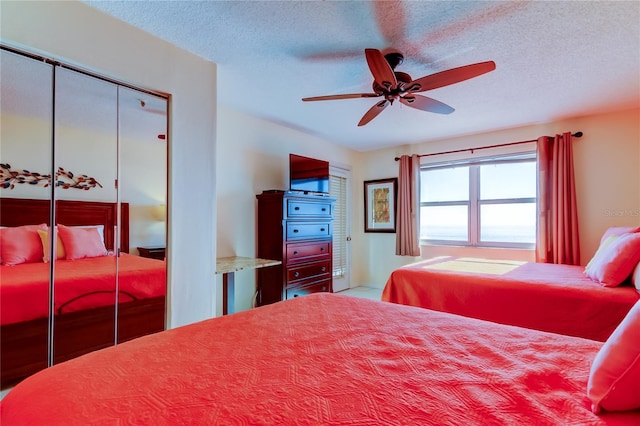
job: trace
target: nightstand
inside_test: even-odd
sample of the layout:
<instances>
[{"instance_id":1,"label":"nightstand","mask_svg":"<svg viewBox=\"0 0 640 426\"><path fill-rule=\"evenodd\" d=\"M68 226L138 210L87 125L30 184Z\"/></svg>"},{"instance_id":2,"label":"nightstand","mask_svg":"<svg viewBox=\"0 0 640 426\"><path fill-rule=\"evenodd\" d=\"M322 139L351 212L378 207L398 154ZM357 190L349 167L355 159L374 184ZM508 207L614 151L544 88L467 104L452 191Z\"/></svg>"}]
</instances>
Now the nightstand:
<instances>
[{"instance_id":1,"label":"nightstand","mask_svg":"<svg viewBox=\"0 0 640 426\"><path fill-rule=\"evenodd\" d=\"M137 247L140 256L143 257L156 259L160 260L164 260L166 255L166 248L163 246L150 246L146 247Z\"/></svg>"}]
</instances>

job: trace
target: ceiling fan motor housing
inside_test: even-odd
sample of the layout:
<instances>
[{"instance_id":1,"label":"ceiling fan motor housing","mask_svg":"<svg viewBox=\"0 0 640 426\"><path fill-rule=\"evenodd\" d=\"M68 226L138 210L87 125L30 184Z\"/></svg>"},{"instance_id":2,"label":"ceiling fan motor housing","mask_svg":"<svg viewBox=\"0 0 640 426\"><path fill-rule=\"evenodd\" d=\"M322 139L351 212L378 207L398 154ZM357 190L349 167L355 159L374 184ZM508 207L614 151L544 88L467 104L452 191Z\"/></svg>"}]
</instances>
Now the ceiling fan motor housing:
<instances>
[{"instance_id":1,"label":"ceiling fan motor housing","mask_svg":"<svg viewBox=\"0 0 640 426\"><path fill-rule=\"evenodd\" d=\"M399 65L403 63L404 57L402 53L395 51L387 53L384 56L386 60L389 64L391 68L391 69L395 70L395 68Z\"/></svg>"}]
</instances>

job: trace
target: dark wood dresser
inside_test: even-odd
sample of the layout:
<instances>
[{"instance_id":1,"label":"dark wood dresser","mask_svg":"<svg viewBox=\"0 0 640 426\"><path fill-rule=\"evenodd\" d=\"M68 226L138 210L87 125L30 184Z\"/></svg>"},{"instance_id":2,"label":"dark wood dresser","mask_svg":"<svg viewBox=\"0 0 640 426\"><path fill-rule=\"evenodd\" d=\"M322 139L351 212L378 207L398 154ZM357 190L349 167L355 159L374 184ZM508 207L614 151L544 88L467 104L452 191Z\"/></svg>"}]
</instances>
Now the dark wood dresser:
<instances>
[{"instance_id":1,"label":"dark wood dresser","mask_svg":"<svg viewBox=\"0 0 640 426\"><path fill-rule=\"evenodd\" d=\"M257 270L258 305L264 305L316 292L332 292L332 247L334 198L281 191L266 191L258 195L258 257L283 261L281 265Z\"/></svg>"}]
</instances>

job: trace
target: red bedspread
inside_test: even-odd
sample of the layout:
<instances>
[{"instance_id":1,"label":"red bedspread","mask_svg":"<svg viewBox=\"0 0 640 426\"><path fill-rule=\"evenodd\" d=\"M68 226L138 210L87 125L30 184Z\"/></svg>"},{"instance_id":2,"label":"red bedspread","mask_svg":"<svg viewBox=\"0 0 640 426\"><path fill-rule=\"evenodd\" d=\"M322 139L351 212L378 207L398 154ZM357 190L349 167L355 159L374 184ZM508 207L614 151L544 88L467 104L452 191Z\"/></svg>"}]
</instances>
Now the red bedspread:
<instances>
[{"instance_id":1,"label":"red bedspread","mask_svg":"<svg viewBox=\"0 0 640 426\"><path fill-rule=\"evenodd\" d=\"M439 312L322 292L162 332L93 353L39 372L17 385L1 402L1 425L36 425L140 424L151 425L383 425L627 425L640 423L640 411L596 416L590 411L586 388L590 365L601 344L593 341L486 322Z\"/></svg>"},{"instance_id":2,"label":"red bedspread","mask_svg":"<svg viewBox=\"0 0 640 426\"><path fill-rule=\"evenodd\" d=\"M58 260L55 264L55 303L56 313L65 313L114 304L116 282L115 278L116 262L113 256L101 257L77 260ZM9 324L48 316L49 286L49 263L31 263L14 266L0 266L0 325ZM119 301L124 302L166 295L166 271L165 262L122 253L118 260L118 275Z\"/></svg>"},{"instance_id":3,"label":"red bedspread","mask_svg":"<svg viewBox=\"0 0 640 426\"><path fill-rule=\"evenodd\" d=\"M382 300L402 304L416 306L507 324L602 341L606 340L640 296L632 286L608 288L592 281L583 274L584 267L565 265L444 257L420 262L397 269L390 276L383 291Z\"/></svg>"}]
</instances>

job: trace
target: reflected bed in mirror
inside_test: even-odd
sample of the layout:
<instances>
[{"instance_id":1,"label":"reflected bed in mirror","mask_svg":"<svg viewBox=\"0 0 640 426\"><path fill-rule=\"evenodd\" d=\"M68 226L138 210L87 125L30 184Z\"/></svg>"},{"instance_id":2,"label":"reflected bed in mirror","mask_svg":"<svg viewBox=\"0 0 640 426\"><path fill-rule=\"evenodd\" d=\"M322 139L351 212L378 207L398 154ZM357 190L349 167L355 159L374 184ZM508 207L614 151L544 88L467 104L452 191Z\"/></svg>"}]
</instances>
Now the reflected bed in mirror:
<instances>
[{"instance_id":1,"label":"reflected bed in mirror","mask_svg":"<svg viewBox=\"0 0 640 426\"><path fill-rule=\"evenodd\" d=\"M72 260L57 258L55 264L54 318L53 325L53 363L58 363L91 351L113 345L115 341L115 304L118 297L118 343L144 335L164 330L165 325L166 269L164 261L129 255L129 205L121 202L120 221L121 254L115 262L117 203L70 201L56 201L56 222L71 228L95 225L103 226L105 255ZM47 347L48 333L49 264L42 258L37 261L13 265L0 265L0 326L2 375L0 381L3 390L36 372L47 367L48 355ZM4 198L0 198L0 226L13 228L26 225L46 224L49 220L50 204L48 200ZM116 269L118 296L115 294Z\"/></svg>"}]
</instances>

